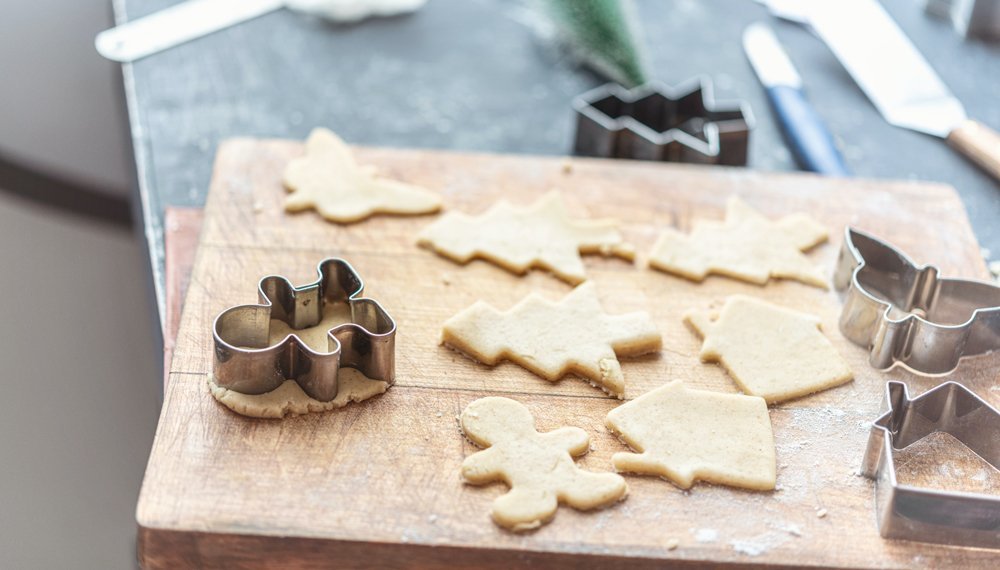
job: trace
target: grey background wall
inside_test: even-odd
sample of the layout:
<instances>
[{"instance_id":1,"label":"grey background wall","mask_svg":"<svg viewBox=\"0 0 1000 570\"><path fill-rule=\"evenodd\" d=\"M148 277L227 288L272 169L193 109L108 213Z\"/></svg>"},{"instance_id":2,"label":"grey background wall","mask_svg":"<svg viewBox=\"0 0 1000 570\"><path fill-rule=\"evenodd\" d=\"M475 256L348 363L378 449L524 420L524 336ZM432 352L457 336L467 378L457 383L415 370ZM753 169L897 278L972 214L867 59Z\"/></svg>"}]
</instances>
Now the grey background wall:
<instances>
[{"instance_id":1,"label":"grey background wall","mask_svg":"<svg viewBox=\"0 0 1000 570\"><path fill-rule=\"evenodd\" d=\"M114 193L125 194L129 188L131 162L119 67L101 58L93 48L94 35L113 24L109 0L0 0L0 90L0 153Z\"/></svg>"},{"instance_id":2,"label":"grey background wall","mask_svg":"<svg viewBox=\"0 0 1000 570\"><path fill-rule=\"evenodd\" d=\"M0 415L0 568L35 569L109 569L134 567L134 507L159 409L158 359L143 249L133 231L106 226L25 201L0 189L0 268L3 305L0 320L0 361L2 368ZM1 0L0 5L0 155L119 195L129 192L131 172L119 70L92 51L93 36L112 22L108 0Z\"/></svg>"}]
</instances>

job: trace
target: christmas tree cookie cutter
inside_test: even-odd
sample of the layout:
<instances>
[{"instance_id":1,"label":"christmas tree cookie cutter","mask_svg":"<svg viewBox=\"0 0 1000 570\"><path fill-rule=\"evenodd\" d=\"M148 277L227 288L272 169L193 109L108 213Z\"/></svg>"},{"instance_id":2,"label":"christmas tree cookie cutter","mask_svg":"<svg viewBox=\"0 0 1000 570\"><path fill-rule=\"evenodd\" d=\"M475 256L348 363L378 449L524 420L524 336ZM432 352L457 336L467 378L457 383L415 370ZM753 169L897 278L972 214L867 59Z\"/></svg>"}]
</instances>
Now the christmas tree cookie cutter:
<instances>
[{"instance_id":1,"label":"christmas tree cookie cutter","mask_svg":"<svg viewBox=\"0 0 1000 570\"><path fill-rule=\"evenodd\" d=\"M939 277L939 269L930 265L919 266L894 247L870 235L848 227L835 269L833 280L835 289L845 292L839 325L844 336L856 344L869 348L871 366L884 371L898 364L915 372L930 375L945 374L955 369L962 357L983 354L1000 349L1000 286L983 281Z\"/></svg>"},{"instance_id":2,"label":"christmas tree cookie cutter","mask_svg":"<svg viewBox=\"0 0 1000 570\"><path fill-rule=\"evenodd\" d=\"M376 300L362 297L364 286L362 279L346 260L328 257L318 264L318 281L297 287L281 276L273 275L262 278L258 285L259 304L235 306L220 313L213 324L214 350L213 379L219 386L246 394L262 394L276 389L287 379L295 380L307 395L322 402L332 401L338 394L338 374L341 366L355 368L370 379L394 383L394 346L396 323ZM293 332L276 344L269 343L270 320L279 319L295 331L320 324L324 307L332 303L345 303L350 309L350 321L334 326L327 332L328 351L315 351Z\"/></svg>"},{"instance_id":3,"label":"christmas tree cookie cutter","mask_svg":"<svg viewBox=\"0 0 1000 570\"><path fill-rule=\"evenodd\" d=\"M748 104L741 102L729 104L715 104L712 92L712 84L707 77L694 78L674 88L654 82L629 90L611 82L576 97L572 103L577 119L574 154L585 156L742 166L747 163L749 133L753 125L753 118Z\"/></svg>"},{"instance_id":4,"label":"christmas tree cookie cutter","mask_svg":"<svg viewBox=\"0 0 1000 570\"><path fill-rule=\"evenodd\" d=\"M954 382L946 382L910 400L906 385L900 382L891 381L886 384L885 407L889 409L872 424L867 450L862 465L862 473L876 481L876 511L880 535L887 538L1000 549L1000 496L975 493L939 490L899 484L892 454L937 431L945 432L953 436L994 467L1000 469L1000 412L961 384Z\"/></svg>"}]
</instances>

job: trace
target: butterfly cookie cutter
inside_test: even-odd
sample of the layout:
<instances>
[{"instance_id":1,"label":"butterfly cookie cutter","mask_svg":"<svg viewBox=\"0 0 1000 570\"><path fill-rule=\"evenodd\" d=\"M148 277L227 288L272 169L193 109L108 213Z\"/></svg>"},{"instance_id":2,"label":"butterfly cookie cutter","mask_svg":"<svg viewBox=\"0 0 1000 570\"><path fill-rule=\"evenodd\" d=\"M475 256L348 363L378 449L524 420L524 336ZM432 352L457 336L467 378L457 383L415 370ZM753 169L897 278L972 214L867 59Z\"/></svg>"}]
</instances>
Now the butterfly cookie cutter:
<instances>
[{"instance_id":1,"label":"butterfly cookie cutter","mask_svg":"<svg viewBox=\"0 0 1000 570\"><path fill-rule=\"evenodd\" d=\"M885 406L889 409L872 424L867 450L862 465L862 473L876 481L876 511L879 530L882 537L978 547L1000 548L1000 496L975 493L939 490L899 484L892 454L937 431L945 432L953 436L994 467L1000 469L1000 412L960 383L946 382L910 400L906 384L890 380L886 385Z\"/></svg>"},{"instance_id":2,"label":"butterfly cookie cutter","mask_svg":"<svg viewBox=\"0 0 1000 570\"><path fill-rule=\"evenodd\" d=\"M741 102L730 104L716 104L713 97L711 81L706 77L698 77L673 88L654 82L629 90L611 82L574 98L573 105L577 120L574 155L587 156L742 166L747 163L749 133L753 126L753 118L748 104Z\"/></svg>"},{"instance_id":3,"label":"butterfly cookie cutter","mask_svg":"<svg viewBox=\"0 0 1000 570\"><path fill-rule=\"evenodd\" d=\"M213 324L214 350L213 380L220 386L246 394L262 394L275 389L287 379L295 380L306 394L317 400L326 402L335 399L338 393L338 374L341 366L355 368L371 379L394 383L394 351L396 323L376 300L361 297L364 287L363 281L351 265L343 259L328 258L318 263L319 280L296 288L284 277L273 275L261 278L258 288L260 304L235 306L220 313ZM334 326L327 331L328 351L317 351L310 347L296 334L290 334L275 344L269 342L271 319L278 319L296 331L321 323L325 306L338 303L347 304L351 321Z\"/></svg>"},{"instance_id":4,"label":"butterfly cookie cutter","mask_svg":"<svg viewBox=\"0 0 1000 570\"><path fill-rule=\"evenodd\" d=\"M839 326L845 337L870 351L870 364L877 369L886 370L898 364L918 373L933 375L945 374L955 369L962 357L983 354L1000 349L1000 286L983 281L939 277L939 269L930 265L916 266L907 256L890 245L870 235L848 227L833 276L834 288L845 293Z\"/></svg>"}]
</instances>

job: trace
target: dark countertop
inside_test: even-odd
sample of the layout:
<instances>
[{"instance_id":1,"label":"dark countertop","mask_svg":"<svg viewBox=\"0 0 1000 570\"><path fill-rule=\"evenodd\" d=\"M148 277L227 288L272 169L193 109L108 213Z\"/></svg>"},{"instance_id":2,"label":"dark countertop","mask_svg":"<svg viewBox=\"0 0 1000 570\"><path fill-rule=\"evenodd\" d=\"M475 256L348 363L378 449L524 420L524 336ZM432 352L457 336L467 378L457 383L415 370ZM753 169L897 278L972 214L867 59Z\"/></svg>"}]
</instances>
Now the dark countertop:
<instances>
[{"instance_id":1,"label":"dark countertop","mask_svg":"<svg viewBox=\"0 0 1000 570\"><path fill-rule=\"evenodd\" d=\"M326 125L356 144L556 155L569 153L574 126L569 100L603 80L577 68L542 41L532 27L537 20L522 2L511 0L431 0L418 14L340 26L282 10L124 66L126 87L144 219L161 315L163 310L163 214L165 206L204 204L216 146L224 138L240 136L303 138L313 126ZM673 85L698 74L714 79L716 99L745 99L751 104L758 123L751 139L750 168L770 171L795 169L760 87L741 49L741 30L754 20L769 19L803 78L807 94L834 133L852 170L860 177L933 180L955 185L964 200L979 242L1000 257L1000 186L939 140L887 125L826 47L801 27L772 19L761 6L750 0L637 0L639 18L653 76ZM883 3L975 119L1000 130L1000 45L963 40L945 23L925 15L918 1L888 0ZM142 16L178 2L174 0L114 0L119 21Z\"/></svg>"}]
</instances>

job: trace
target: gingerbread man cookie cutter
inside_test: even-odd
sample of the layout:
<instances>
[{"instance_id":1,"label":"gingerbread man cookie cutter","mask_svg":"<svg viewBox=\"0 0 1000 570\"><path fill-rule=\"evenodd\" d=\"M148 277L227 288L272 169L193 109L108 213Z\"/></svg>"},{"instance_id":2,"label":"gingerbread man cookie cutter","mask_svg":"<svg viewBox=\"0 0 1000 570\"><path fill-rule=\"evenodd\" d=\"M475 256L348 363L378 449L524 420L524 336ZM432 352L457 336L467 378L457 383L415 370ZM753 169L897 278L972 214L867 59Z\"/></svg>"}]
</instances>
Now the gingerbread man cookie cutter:
<instances>
[{"instance_id":1,"label":"gingerbread man cookie cutter","mask_svg":"<svg viewBox=\"0 0 1000 570\"><path fill-rule=\"evenodd\" d=\"M364 286L362 279L346 260L328 257L318 264L318 281L297 287L281 276L273 275L261 278L258 288L260 304L235 306L220 313L213 324L214 350L213 379L219 386L247 394L261 394L277 389L287 378L296 381L305 393L316 400L327 402L336 398L338 391L338 374L341 366L355 368L371 379L394 383L394 351L396 323L376 300L362 297ZM295 331L320 324L324 307L332 303L346 303L350 310L350 321L332 327L327 333L329 351L315 351L293 332L276 344L269 343L270 320L279 319Z\"/></svg>"},{"instance_id":2,"label":"gingerbread man cookie cutter","mask_svg":"<svg viewBox=\"0 0 1000 570\"><path fill-rule=\"evenodd\" d=\"M953 436L994 467L1000 469L1000 412L958 382L946 382L910 400L906 385L900 382L891 381L886 384L885 407L889 409L872 424L867 450L862 465L862 473L876 481L876 509L878 525L881 537L1000 549L1000 496L932 489L899 484L892 454L937 431L945 432Z\"/></svg>"},{"instance_id":3,"label":"gingerbread man cookie cutter","mask_svg":"<svg viewBox=\"0 0 1000 570\"><path fill-rule=\"evenodd\" d=\"M945 374L954 370L962 357L983 354L1000 349L1000 286L983 281L939 277L939 269L930 265L919 266L896 248L870 235L848 227L832 280L836 289L845 293L839 326L845 337L870 351L870 364L877 369L886 370L898 364L918 373L929 375Z\"/></svg>"}]
</instances>

